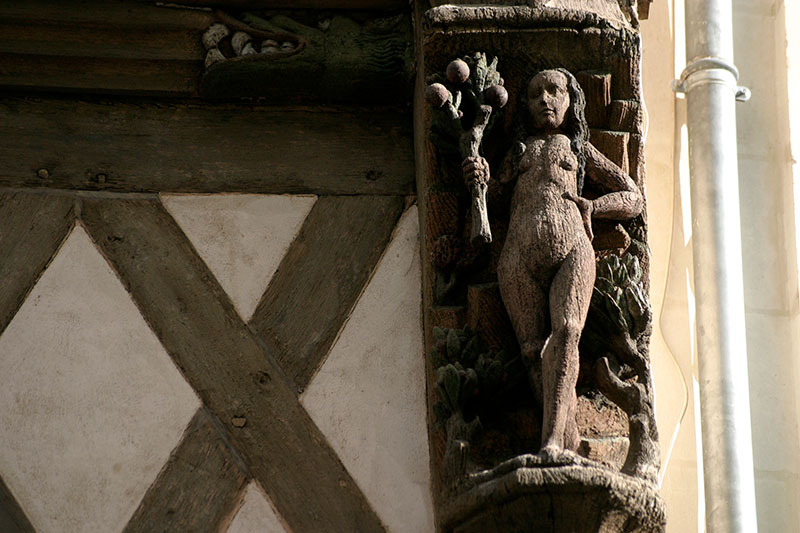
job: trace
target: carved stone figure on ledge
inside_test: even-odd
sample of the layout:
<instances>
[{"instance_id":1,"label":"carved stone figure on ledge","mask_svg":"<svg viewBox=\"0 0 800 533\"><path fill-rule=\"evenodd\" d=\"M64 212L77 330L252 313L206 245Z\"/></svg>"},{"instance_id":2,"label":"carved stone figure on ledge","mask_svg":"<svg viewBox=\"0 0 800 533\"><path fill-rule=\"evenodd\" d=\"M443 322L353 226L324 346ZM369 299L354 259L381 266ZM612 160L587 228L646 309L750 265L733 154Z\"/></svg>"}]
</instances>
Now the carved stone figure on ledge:
<instances>
[{"instance_id":1,"label":"carved stone figure on ledge","mask_svg":"<svg viewBox=\"0 0 800 533\"><path fill-rule=\"evenodd\" d=\"M497 268L500 291L528 368L531 385L537 400L543 407L542 446L539 455L544 460L558 460L565 450L576 450L580 442L575 416L579 356L578 345L589 307L595 280L595 256L592 246L592 218L630 219L642 212L643 200L637 185L619 167L604 156L587 140L588 128L584 117L585 97L575 78L565 68L539 72L529 81L516 151L507 160L500 181L516 180L512 201L508 231ZM488 179L489 165L481 156L464 159L463 170L466 179ZM596 182L607 193L593 200L582 197L584 174Z\"/></svg>"}]
</instances>

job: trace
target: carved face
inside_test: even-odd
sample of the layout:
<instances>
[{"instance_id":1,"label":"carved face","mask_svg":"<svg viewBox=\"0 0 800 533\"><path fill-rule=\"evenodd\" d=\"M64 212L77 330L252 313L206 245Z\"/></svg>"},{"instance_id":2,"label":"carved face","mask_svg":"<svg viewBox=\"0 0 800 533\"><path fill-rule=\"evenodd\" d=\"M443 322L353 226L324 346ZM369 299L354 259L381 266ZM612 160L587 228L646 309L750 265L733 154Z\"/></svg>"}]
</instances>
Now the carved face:
<instances>
[{"instance_id":1,"label":"carved face","mask_svg":"<svg viewBox=\"0 0 800 533\"><path fill-rule=\"evenodd\" d=\"M547 70L536 74L531 80L528 86L528 109L535 127L547 130L557 130L562 125L566 113L570 105L570 98L568 90L568 80L563 73L553 70Z\"/></svg>"}]
</instances>

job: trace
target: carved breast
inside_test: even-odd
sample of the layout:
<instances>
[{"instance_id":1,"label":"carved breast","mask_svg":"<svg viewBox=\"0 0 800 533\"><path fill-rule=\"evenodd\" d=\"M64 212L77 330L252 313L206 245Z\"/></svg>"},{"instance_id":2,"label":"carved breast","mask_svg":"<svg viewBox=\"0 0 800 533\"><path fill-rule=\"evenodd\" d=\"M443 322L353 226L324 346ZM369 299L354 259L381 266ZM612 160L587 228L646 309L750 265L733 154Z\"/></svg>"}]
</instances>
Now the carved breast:
<instances>
[{"instance_id":1,"label":"carved breast","mask_svg":"<svg viewBox=\"0 0 800 533\"><path fill-rule=\"evenodd\" d=\"M526 150L520 162L521 182L529 182L533 186L545 185L549 182L562 185L561 193L568 190L575 191L577 187L575 172L577 168L577 157L572 150L569 138L562 134L553 134L543 137L529 138L526 143Z\"/></svg>"},{"instance_id":2,"label":"carved breast","mask_svg":"<svg viewBox=\"0 0 800 533\"><path fill-rule=\"evenodd\" d=\"M511 209L511 214L506 246L518 247L530 268L535 264L548 267L560 262L573 247L576 239L584 236L582 221L576 205L562 196L565 191L577 192L576 176L577 158L571 148L569 138L561 134L553 134L545 137L529 138L526 143L526 151L520 162L521 173L515 188Z\"/></svg>"}]
</instances>

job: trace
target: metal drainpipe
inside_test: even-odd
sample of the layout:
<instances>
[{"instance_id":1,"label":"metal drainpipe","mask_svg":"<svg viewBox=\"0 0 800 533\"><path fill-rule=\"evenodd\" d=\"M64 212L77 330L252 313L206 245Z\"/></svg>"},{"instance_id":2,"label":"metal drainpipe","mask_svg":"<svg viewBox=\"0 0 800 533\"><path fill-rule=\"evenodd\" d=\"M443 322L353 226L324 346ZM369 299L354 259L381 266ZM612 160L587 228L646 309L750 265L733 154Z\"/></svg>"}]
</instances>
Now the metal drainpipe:
<instances>
[{"instance_id":1,"label":"metal drainpipe","mask_svg":"<svg viewBox=\"0 0 800 533\"><path fill-rule=\"evenodd\" d=\"M693 252L703 458L703 467L707 531L713 533L752 533L757 531L752 453L740 227L735 102L749 98L749 91L736 85L739 73L733 64L732 9L730 0L686 0L686 50L688 64L675 88L686 93L691 192Z\"/></svg>"}]
</instances>

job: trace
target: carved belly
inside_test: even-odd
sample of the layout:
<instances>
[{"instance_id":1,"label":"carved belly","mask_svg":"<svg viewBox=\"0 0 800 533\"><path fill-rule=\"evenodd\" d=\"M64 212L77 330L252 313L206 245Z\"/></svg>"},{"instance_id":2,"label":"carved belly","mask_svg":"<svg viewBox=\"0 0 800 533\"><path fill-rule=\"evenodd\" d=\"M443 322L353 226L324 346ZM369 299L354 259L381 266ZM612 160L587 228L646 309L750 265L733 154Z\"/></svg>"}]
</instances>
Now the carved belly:
<instances>
[{"instance_id":1,"label":"carved belly","mask_svg":"<svg viewBox=\"0 0 800 533\"><path fill-rule=\"evenodd\" d=\"M538 196L526 194L522 202L514 202L503 254L508 256L506 248L513 247L517 255L532 272L544 269L549 269L561 263L573 249L579 239L587 239L579 211L574 203L561 197L558 191L547 191L544 195L540 190Z\"/></svg>"}]
</instances>

